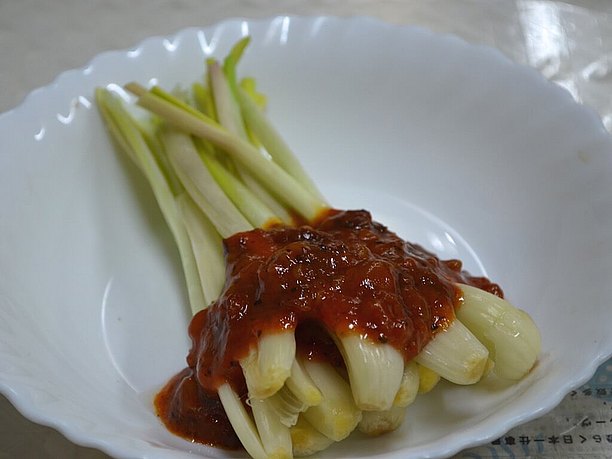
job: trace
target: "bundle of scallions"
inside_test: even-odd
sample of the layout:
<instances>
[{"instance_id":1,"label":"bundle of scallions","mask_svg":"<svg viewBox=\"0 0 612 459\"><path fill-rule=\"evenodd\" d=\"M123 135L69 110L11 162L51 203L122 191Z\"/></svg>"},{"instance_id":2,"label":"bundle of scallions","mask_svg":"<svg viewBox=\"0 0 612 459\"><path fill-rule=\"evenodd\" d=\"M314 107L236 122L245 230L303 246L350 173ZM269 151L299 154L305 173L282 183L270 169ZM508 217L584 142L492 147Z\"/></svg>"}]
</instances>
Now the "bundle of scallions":
<instances>
[{"instance_id":1,"label":"bundle of scallions","mask_svg":"<svg viewBox=\"0 0 612 459\"><path fill-rule=\"evenodd\" d=\"M149 117L134 116L134 106L104 87L96 90L97 103L110 135L147 178L180 252L191 307L194 314L218 298L226 279L222 240L234 234L275 223L291 225L296 214L309 222L329 206L264 113L265 97L257 92L252 78L237 79L236 66L250 39L240 39L223 62L209 58L205 80L194 84L191 91L167 92L156 86L148 89L132 82L124 87L136 97L136 104L148 111ZM436 334L415 359L407 362L392 345L370 341L358 334L334 337L346 365L346 375L341 375L329 364L298 358L293 331L264 334L240 362L248 390L250 410L246 408L229 383L221 385L217 392L234 430L247 452L256 459L309 455L347 437L356 428L371 435L393 430L403 421L405 411L419 393L428 392L442 378L458 384L476 384L491 367L499 377L520 380L534 365L540 350L540 334L528 315L497 296L467 285L460 285L463 302L450 326Z\"/></svg>"}]
</instances>

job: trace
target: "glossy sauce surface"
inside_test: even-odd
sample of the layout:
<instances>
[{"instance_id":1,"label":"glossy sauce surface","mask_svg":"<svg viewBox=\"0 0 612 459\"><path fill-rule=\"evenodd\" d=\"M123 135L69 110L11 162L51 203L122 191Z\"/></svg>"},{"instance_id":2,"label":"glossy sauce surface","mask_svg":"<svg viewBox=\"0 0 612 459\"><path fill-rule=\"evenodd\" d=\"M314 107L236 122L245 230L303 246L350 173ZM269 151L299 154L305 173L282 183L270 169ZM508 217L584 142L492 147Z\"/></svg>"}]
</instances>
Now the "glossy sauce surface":
<instances>
[{"instance_id":1,"label":"glossy sauce surface","mask_svg":"<svg viewBox=\"0 0 612 459\"><path fill-rule=\"evenodd\" d=\"M194 433L192 427L180 429L181 417L187 426L199 425L224 416L221 410L196 407L199 396L185 396L183 392L206 394L206 400L216 399L215 388L227 381L245 398L246 390L239 361L262 334L287 329L296 329L297 351L311 358L323 358L340 367L343 363L329 334L358 333L373 341L390 344L400 351L407 361L415 357L437 332L452 322L461 294L455 282L471 284L503 297L500 287L481 277L472 277L463 270L459 260L443 261L418 245L406 242L382 225L373 221L368 211L348 211L330 210L317 223L294 228L283 227L239 233L225 240L227 267L226 284L220 298L207 309L195 315L189 327L192 347L187 359L188 371L170 381L156 401L158 414L173 432L195 441L231 448L235 443L221 438L210 428L211 434ZM193 421L193 414L201 411L202 421ZM219 418L213 425L222 425Z\"/></svg>"}]
</instances>

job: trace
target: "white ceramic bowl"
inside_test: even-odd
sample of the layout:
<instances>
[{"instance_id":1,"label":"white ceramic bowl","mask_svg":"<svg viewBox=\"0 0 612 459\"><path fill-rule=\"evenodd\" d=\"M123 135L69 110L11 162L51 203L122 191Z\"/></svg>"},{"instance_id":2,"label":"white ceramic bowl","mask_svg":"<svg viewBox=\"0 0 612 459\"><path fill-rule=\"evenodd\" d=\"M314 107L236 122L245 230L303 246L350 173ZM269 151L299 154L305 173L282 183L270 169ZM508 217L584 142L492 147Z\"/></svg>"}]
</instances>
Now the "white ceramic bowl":
<instances>
[{"instance_id":1,"label":"white ceramic bowl","mask_svg":"<svg viewBox=\"0 0 612 459\"><path fill-rule=\"evenodd\" d=\"M371 19L299 18L281 17L263 21L233 20L208 28L185 30L171 37L148 39L132 50L104 53L85 68L64 73L53 84L32 93L19 108L0 116L0 195L3 199L0 229L0 388L28 418L57 428L75 442L98 447L112 455L131 457L191 457L190 451L209 457L226 457L232 454L188 443L167 433L152 411L151 396L176 371L182 368L189 344L186 332L189 315L177 253L144 180L129 162L115 153L105 134L92 100L95 86L135 80L145 84L155 79L166 89L201 78L205 55L223 56L241 35L252 34L253 41L240 67L241 74L255 76L269 97L271 117L334 206L362 207L403 236L436 251L443 258L460 257L474 274L486 274L503 286L510 300L530 312L543 331L543 351L538 367L523 381L510 387L486 382L468 388L443 384L415 404L400 431L369 440L357 435L324 453L320 457L440 457L495 438L507 430L554 407L568 391L586 381L601 361L612 354L612 237L612 141L596 116L530 69L517 66L492 49L472 46L452 36L440 36L421 29L392 26Z\"/></svg>"}]
</instances>

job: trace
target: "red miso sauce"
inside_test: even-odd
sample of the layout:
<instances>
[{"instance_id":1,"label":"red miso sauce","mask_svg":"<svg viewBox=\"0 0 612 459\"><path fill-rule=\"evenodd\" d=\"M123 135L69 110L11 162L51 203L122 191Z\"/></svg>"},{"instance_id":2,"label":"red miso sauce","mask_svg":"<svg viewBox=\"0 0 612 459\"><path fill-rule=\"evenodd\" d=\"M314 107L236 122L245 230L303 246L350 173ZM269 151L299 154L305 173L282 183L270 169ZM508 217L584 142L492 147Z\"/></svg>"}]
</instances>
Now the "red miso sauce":
<instances>
[{"instance_id":1,"label":"red miso sauce","mask_svg":"<svg viewBox=\"0 0 612 459\"><path fill-rule=\"evenodd\" d=\"M295 329L298 352L312 359L323 359L340 368L344 363L330 336L357 333L373 341L393 345L407 361L416 356L435 334L453 322L455 309L461 302L461 293L455 282L470 284L502 297L503 293L499 286L482 277L473 277L463 270L460 260L441 260L419 245L404 241L384 226L373 221L369 212L330 210L312 225L258 229L234 235L224 241L227 265L226 284L218 300L194 316L189 327L192 347L187 358L188 368L171 380L155 399L159 416L171 431L190 440L225 448L237 448L239 444L216 395L216 388L227 381L246 400L247 392L239 362L262 334L288 329Z\"/></svg>"}]
</instances>

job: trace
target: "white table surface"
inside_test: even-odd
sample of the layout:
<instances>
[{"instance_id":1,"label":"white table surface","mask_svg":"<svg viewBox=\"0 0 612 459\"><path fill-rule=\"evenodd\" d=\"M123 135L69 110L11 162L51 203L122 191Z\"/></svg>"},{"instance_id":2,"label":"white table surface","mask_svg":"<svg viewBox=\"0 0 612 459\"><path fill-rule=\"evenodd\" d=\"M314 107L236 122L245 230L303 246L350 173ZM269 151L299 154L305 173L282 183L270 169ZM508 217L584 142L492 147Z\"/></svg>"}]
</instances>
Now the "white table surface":
<instances>
[{"instance_id":1,"label":"white table surface","mask_svg":"<svg viewBox=\"0 0 612 459\"><path fill-rule=\"evenodd\" d=\"M129 48L148 36L170 34L185 27L209 25L228 17L260 18L281 15L369 15L394 23L420 25L442 32L452 32L472 42L494 46L516 61L534 66L552 80L567 88L577 99L598 111L608 129L612 131L612 0L575 0L564 2L529 0L504 1L410 0L241 0L68 0L48 1L26 0L0 0L0 113L16 108L29 92L38 87L48 85L63 70L85 66L92 57L105 50ZM75 445L52 429L34 424L20 415L4 397L0 396L0 458L106 458L105 453ZM610 448L602 457L612 457L612 443Z\"/></svg>"}]
</instances>

